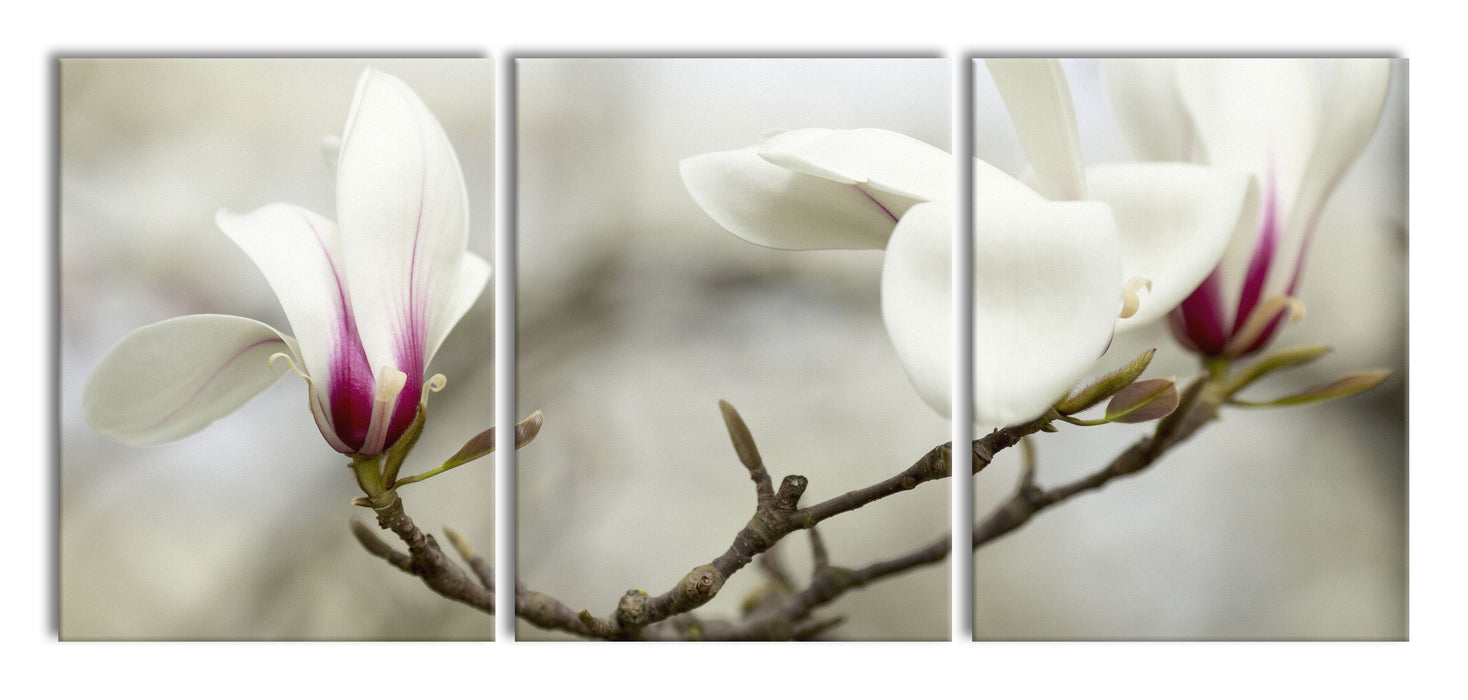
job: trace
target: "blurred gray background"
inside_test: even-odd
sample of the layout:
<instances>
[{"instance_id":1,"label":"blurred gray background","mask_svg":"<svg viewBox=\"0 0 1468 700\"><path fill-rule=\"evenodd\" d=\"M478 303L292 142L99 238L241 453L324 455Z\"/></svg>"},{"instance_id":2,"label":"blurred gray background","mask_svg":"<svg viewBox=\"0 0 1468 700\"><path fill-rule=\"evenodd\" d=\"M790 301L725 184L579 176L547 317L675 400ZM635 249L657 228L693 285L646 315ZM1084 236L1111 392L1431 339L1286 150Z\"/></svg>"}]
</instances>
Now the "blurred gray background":
<instances>
[{"instance_id":1,"label":"blurred gray background","mask_svg":"<svg viewBox=\"0 0 1468 700\"><path fill-rule=\"evenodd\" d=\"M489 260L493 250L493 66L486 60L66 60L60 67L60 632L63 639L484 639L493 636L493 619L437 595L361 549L348 530L349 517L372 521L371 511L348 504L359 492L342 456L325 444L309 415L305 382L290 374L236 413L185 440L153 448L123 447L95 434L80 417L81 391L88 373L112 344L138 326L189 313L224 313L256 318L289 333L283 312L260 272L212 223L219 207L244 212L277 201L292 202L334 218L334 186L321 158L321 137L341 134L359 75L368 64L406 80L442 122L465 170L471 201L470 249ZM447 374L449 386L431 400L432 419L404 474L429 469L493 421L492 293L488 290L442 347L430 370ZM492 559L494 476L488 459L403 490L408 512L427 533L450 524Z\"/></svg>"},{"instance_id":2,"label":"blurred gray background","mask_svg":"<svg viewBox=\"0 0 1468 700\"><path fill-rule=\"evenodd\" d=\"M665 592L688 571L724 552L754 510L754 490L727 437L716 401L726 398L742 413L775 480L796 473L811 479L802 503L809 504L888 478L949 437L949 423L925 405L909 385L884 330L879 309L880 251L779 251L754 246L721 229L692 202L679 177L680 158L753 144L764 130L806 127L882 127L950 148L950 62L942 59L703 59L523 59L516 61L518 232L518 406L521 414L544 410L545 426L536 442L518 452L517 556L522 581L571 605L606 616L627 589ZM904 493L820 525L834 565L857 567L906 553L948 531L950 490L941 482ZM945 562L848 594L825 611L850 618L833 636L858 639L943 639L950 633L950 569ZM765 580L754 565L738 573L700 615L736 617L739 601ZM798 532L779 545L780 555L799 583L809 580L809 540ZM567 639L520 623L519 639Z\"/></svg>"},{"instance_id":3,"label":"blurred gray background","mask_svg":"<svg viewBox=\"0 0 1468 700\"><path fill-rule=\"evenodd\" d=\"M1277 334L1272 349L1326 342L1336 351L1308 367L1278 375L1249 389L1244 398L1272 399L1363 368L1388 368L1394 372L1386 384L1364 395L1330 403L1278 410L1227 409L1223 417L1148 470L1043 512L1021 529L975 552L974 628L979 639L1402 639L1407 635L1406 439L1407 63L1398 61L1384 114L1372 141L1328 204L1309 255L1301 292L1308 316ZM1054 486L1093 472L1147 431L1143 427L1064 428L1037 441L1040 485ZM1066 60L1087 164L1132 159L1114 123L1097 60ZM1017 137L985 67L975 66L975 155L1017 177L1027 165ZM1149 346L1159 351L1147 375L1191 379L1198 363L1180 350L1162 324L1118 337L1096 372L1114 369ZM1018 474L1018 454L1010 452L973 480L978 518L1010 494Z\"/></svg>"}]
</instances>

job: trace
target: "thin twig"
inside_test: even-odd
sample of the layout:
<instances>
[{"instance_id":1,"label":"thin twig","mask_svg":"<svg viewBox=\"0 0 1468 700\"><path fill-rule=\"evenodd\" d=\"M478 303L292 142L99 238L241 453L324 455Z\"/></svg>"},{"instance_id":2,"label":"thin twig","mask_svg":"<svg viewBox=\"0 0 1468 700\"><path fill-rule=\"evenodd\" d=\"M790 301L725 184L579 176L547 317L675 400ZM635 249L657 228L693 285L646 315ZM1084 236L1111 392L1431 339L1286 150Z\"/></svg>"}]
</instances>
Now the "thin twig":
<instances>
[{"instance_id":1,"label":"thin twig","mask_svg":"<svg viewBox=\"0 0 1468 700\"><path fill-rule=\"evenodd\" d=\"M690 612L714 598L726 579L796 529L812 528L818 522L920 484L950 476L952 452L949 444L936 446L906 470L886 480L803 509L796 507L809 482L803 476L785 476L778 490L768 487L769 477L744 424L730 406L724 413L738 453L756 484L757 507L749 523L737 533L731 546L711 563L694 568L674 588L656 597L639 590L627 591L610 617L597 617L584 610L576 612L552 596L531 590L516 581L516 615L536 626L586 637L609 639L686 640L804 639L813 637L841 622L841 618L817 619L811 613L846 592L917 567L945 560L952 547L948 535L903 555L854 570L831 565L818 535L811 531L816 568L809 585L775 605L760 605L743 621L700 620ZM1131 446L1099 472L1048 491L1036 487L1033 447L1026 444L1024 471L1017 493L973 529L973 544L976 548L1024 524L1039 511L1107 483L1110 479L1143 470L1216 416L1216 404L1200 400L1203 386L1201 379L1185 391L1178 411L1161 422L1155 434ZM972 442L972 470L975 474L991 463L994 456L1037 431L1048 430L1056 415L1048 414L1028 423L998 430ZM790 583L774 559L764 565L777 582ZM369 550L401 567L400 553L395 558L364 541Z\"/></svg>"},{"instance_id":2,"label":"thin twig","mask_svg":"<svg viewBox=\"0 0 1468 700\"><path fill-rule=\"evenodd\" d=\"M494 614L494 595L491 589L469 578L467 574L445 555L433 537L421 532L405 512L401 499L394 494L389 504L375 510L380 528L394 531L410 550L406 556L392 549L365 526L354 521L352 528L358 539L369 552L385 559L399 568L421 579L428 587L446 598L472 606L490 614Z\"/></svg>"},{"instance_id":3,"label":"thin twig","mask_svg":"<svg viewBox=\"0 0 1468 700\"><path fill-rule=\"evenodd\" d=\"M809 482L804 476L788 475L767 499L760 478L769 479L748 429L735 411L725 402L720 402L737 454L757 485L757 504L753 517L735 536L729 548L708 564L693 569L671 589L655 597L641 591L630 591L622 597L611 615L600 618L582 609L576 619L595 636L610 639L651 639L653 625L701 607L714 597L727 579L792 531L811 528L821 521L858 508L875 501L951 475L952 451L950 442L931 449L904 471L873 485L834 497L803 510L796 507ZM1058 416L1053 411L1033 421L993 432L973 442L973 472L983 469L999 451L1017 444L1023 436L1046 428ZM842 570L828 566L826 572L816 576L820 590L843 591L850 586L836 580ZM717 628L711 623L703 630L704 638L715 638ZM821 603L828 600L821 591L810 595ZM566 629L556 617L557 629ZM930 552L918 558L932 558Z\"/></svg>"},{"instance_id":4,"label":"thin twig","mask_svg":"<svg viewBox=\"0 0 1468 700\"><path fill-rule=\"evenodd\" d=\"M466 539L461 536L458 532L448 527L444 527L444 531L451 544L463 559L469 564L471 569L484 587L493 594L494 588L494 579L493 566L481 556L476 553Z\"/></svg>"},{"instance_id":5,"label":"thin twig","mask_svg":"<svg viewBox=\"0 0 1468 700\"><path fill-rule=\"evenodd\" d=\"M1136 473L1150 466L1171 448L1189 437L1217 416L1217 405L1211 400L1205 400L1203 395L1206 385L1200 377L1185 391L1179 409L1160 423L1154 435L1142 439L1120 454L1101 470L1075 481L1047 490L1035 487L1033 469L1027 469L1013 495L973 528L973 545L975 549L1021 526L1038 512L1082 493L1097 489L1115 478Z\"/></svg>"}]
</instances>

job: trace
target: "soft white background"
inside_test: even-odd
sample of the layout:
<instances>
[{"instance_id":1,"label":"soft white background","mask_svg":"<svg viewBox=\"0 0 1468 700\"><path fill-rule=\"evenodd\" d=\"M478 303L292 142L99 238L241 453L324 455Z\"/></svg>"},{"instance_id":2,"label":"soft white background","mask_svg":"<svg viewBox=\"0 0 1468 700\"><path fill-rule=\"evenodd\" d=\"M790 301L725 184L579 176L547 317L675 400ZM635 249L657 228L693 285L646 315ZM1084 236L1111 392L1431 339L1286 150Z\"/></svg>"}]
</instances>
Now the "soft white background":
<instances>
[{"instance_id":1,"label":"soft white background","mask_svg":"<svg viewBox=\"0 0 1468 700\"><path fill-rule=\"evenodd\" d=\"M910 387L886 335L879 312L880 251L781 251L757 247L723 230L695 205L678 176L680 158L748 145L769 128L878 127L899 131L946 149L950 135L950 62L940 59L613 60L518 60L518 384L520 413L543 410L547 421L536 443L518 452L518 573L526 585L605 616L627 589L665 592L689 570L722 554L753 512L754 488L730 445L716 402L724 398L742 412L776 484L788 473L811 479L802 504L811 504L892 476L949 436L949 422L928 408ZM914 550L946 534L951 491L941 481L821 524L833 564L855 568ZM947 639L950 625L949 566L944 562L845 596L825 612L849 616L834 638L879 639ZM765 577L753 565L735 575L700 614L728 619ZM809 545L801 532L780 543L781 556L799 585L809 579ZM522 623L516 630L521 639L559 638Z\"/></svg>"},{"instance_id":2,"label":"soft white background","mask_svg":"<svg viewBox=\"0 0 1468 700\"><path fill-rule=\"evenodd\" d=\"M353 516L375 525L370 510L348 505L358 490L344 458L322 440L306 406L306 382L291 374L238 411L190 438L150 449L121 446L94 433L80 417L81 394L87 375L112 344L138 326L189 313L225 313L254 318L291 332L273 292L253 264L212 222L219 207L244 213L273 202L291 202L334 217L334 186L319 149L323 135L341 135L358 76L367 65L395 74L412 86L441 120L461 160L471 195L470 249L489 259L493 246L493 72L488 61L74 60L61 63L59 136L60 386L60 632L63 639L485 639L492 635L493 619L441 598L360 548L346 526ZM430 370L447 374L448 387L432 398L429 425L405 475L436 466L467 438L492 424L493 362L492 294L485 294L443 346ZM450 524L490 557L494 541L492 464L485 460L403 490L408 512L427 533Z\"/></svg>"},{"instance_id":3,"label":"soft white background","mask_svg":"<svg viewBox=\"0 0 1468 700\"><path fill-rule=\"evenodd\" d=\"M1308 310L1305 319L1277 333L1273 348L1328 343L1337 351L1303 370L1283 373L1246 391L1255 400L1281 396L1359 369L1388 368L1394 376L1372 393L1338 402L1279 410L1225 409L1224 417L1148 470L1040 513L1022 528L975 553L974 630L979 639L1402 639L1407 635L1406 466L1406 69L1400 63L1376 137L1327 207L1309 256L1301 293ZM1040 484L1054 486L1096 471L1146 431L1139 426L1062 427L1060 434L1037 436ZM1087 164L1131 159L1110 112L1098 60L1066 61ZM1027 163L992 81L980 62L975 75L975 155L1018 177ZM1189 380L1199 369L1160 324L1118 338L1097 369L1108 372L1151 346L1159 350L1147 375ZM1009 496L1018 474L1018 456L1010 453L974 480L977 518Z\"/></svg>"},{"instance_id":4,"label":"soft white background","mask_svg":"<svg viewBox=\"0 0 1468 700\"><path fill-rule=\"evenodd\" d=\"M1454 231L1461 179L1454 175L1467 148L1460 126L1462 54L1458 23L1443 20L1440 3L1403 0L1385 11L1323 14L1318 7L1285 5L1273 0L1239 0L1201 22L1179 23L1174 2L1060 3L1031 6L913 1L892 12L852 13L848 3L748 2L709 21L692 21L683 3L491 5L424 1L410 13L361 13L345 5L263 1L220 22L217 7L166 0L160 2L51 4L5 26L4 76L19 98L4 115L5 185L19 214L14 220L16 269L4 278L9 298L25 300L13 313L16 332L44 340L7 346L20 396L7 415L18 439L12 493L14 574L6 578L2 621L16 688L46 687L59 694L148 692L159 697L256 697L263 689L302 697L338 693L367 675L375 692L422 692L425 686L484 694L492 678L497 689L530 692L550 679L586 679L618 697L650 687L700 691L713 697L747 696L749 683L705 683L741 664L760 669L757 682L800 692L859 687L865 694L984 692L1166 696L1233 697L1241 693L1330 692L1345 697L1441 687L1461 656L1464 572L1458 560L1463 471L1453 468L1452 380L1419 380L1412 388L1412 455L1434 467L1417 470L1412 481L1412 643L1384 645L1081 645L971 644L784 647L778 660L763 646L606 647L598 645L392 645L367 656L356 645L58 645L54 643L55 489L54 372L28 370L53 367L54 339L54 268L55 54L60 51L286 51L293 47L346 53L372 46L407 52L447 46L499 55L528 48L613 51L849 51L856 45L896 51L929 48L957 58L971 52L1049 53L1057 47L1160 53L1190 51L1279 53L1282 47L1329 53L1350 45L1414 57L1413 129L1414 223L1433 234L1415 240L1412 264L1412 368L1417 377L1453 377L1457 371L1455 318L1462 243ZM654 664L661 675L638 674L636 687L603 683ZM426 673L380 673L388 655L402 668L428 668Z\"/></svg>"}]
</instances>

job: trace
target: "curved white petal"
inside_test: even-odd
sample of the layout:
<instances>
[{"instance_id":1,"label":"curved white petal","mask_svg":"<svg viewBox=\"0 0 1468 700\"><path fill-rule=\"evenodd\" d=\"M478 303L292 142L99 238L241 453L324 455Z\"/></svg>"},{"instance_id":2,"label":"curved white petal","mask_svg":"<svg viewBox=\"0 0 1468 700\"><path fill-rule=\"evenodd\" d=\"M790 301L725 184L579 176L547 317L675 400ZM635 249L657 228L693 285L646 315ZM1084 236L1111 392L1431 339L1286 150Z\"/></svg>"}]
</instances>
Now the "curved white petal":
<instances>
[{"instance_id":1,"label":"curved white petal","mask_svg":"<svg viewBox=\"0 0 1468 700\"><path fill-rule=\"evenodd\" d=\"M1055 403L1085 375L1110 342L1121 299L1121 260L1115 225L1107 205L1093 202L987 202L979 191L975 214L974 279L974 414L977 425L996 427L1036 418Z\"/></svg>"},{"instance_id":2,"label":"curved white petal","mask_svg":"<svg viewBox=\"0 0 1468 700\"><path fill-rule=\"evenodd\" d=\"M369 69L361 77L342 138L337 173L337 202L347 280L362 342L375 375L388 365L409 374L416 385L426 364L429 339L446 334L445 312L454 302L468 234L467 196L459 162L441 126L415 93L396 77Z\"/></svg>"},{"instance_id":3,"label":"curved white petal","mask_svg":"<svg viewBox=\"0 0 1468 700\"><path fill-rule=\"evenodd\" d=\"M987 59L986 63L1014 124L1034 172L1039 193L1049 200L1085 200L1087 196L1084 168L1074 107L1066 78L1059 62L1052 59Z\"/></svg>"},{"instance_id":4,"label":"curved white petal","mask_svg":"<svg viewBox=\"0 0 1468 700\"><path fill-rule=\"evenodd\" d=\"M1389 59L1343 59L1337 62L1336 70L1325 97L1319 134L1302 180L1296 205L1290 216L1286 241L1296 240L1302 228L1308 229L1335 187L1366 146L1375 130L1384 106L1390 81L1391 63Z\"/></svg>"},{"instance_id":5,"label":"curved white petal","mask_svg":"<svg viewBox=\"0 0 1468 700\"><path fill-rule=\"evenodd\" d=\"M313 378L313 388L328 406L333 384L347 385L354 381L371 381L371 375L356 339L356 327L344 274L337 226L318 214L291 204L271 204L241 216L221 209L216 215L217 226L244 251L259 268L278 297L299 346L303 372Z\"/></svg>"},{"instance_id":6,"label":"curved white petal","mask_svg":"<svg viewBox=\"0 0 1468 700\"><path fill-rule=\"evenodd\" d=\"M920 201L951 200L953 161L950 153L900 133L872 128L845 130L816 128L776 132L760 144L758 152L761 157L776 165L801 173L861 187L900 218L913 203Z\"/></svg>"},{"instance_id":7,"label":"curved white petal","mask_svg":"<svg viewBox=\"0 0 1468 700\"><path fill-rule=\"evenodd\" d=\"M682 180L695 202L720 226L751 243L772 248L795 250L820 249L880 249L886 246L898 217L858 186L791 171L760 158L757 145L738 150L707 153L684 159L679 163Z\"/></svg>"},{"instance_id":8,"label":"curved white petal","mask_svg":"<svg viewBox=\"0 0 1468 700\"><path fill-rule=\"evenodd\" d=\"M1148 161L1191 161L1194 154L1194 139L1192 125L1175 83L1175 61L1168 59L1145 58L1141 59L1109 59L1104 62L1104 81L1119 128L1137 159Z\"/></svg>"},{"instance_id":9,"label":"curved white petal","mask_svg":"<svg viewBox=\"0 0 1468 700\"><path fill-rule=\"evenodd\" d=\"M1198 131L1198 139L1205 152L1200 160L1210 164L1257 174L1263 188L1275 187L1281 212L1291 209L1315 139L1320 117L1317 77L1311 61L1299 59L1189 59L1178 61L1177 86Z\"/></svg>"},{"instance_id":10,"label":"curved white petal","mask_svg":"<svg viewBox=\"0 0 1468 700\"><path fill-rule=\"evenodd\" d=\"M100 434L129 445L155 445L186 437L233 411L277 380L268 359L277 352L295 353L291 339L267 325L250 319L223 315L194 315L176 318L139 328L122 339L105 355L89 377L83 391L82 409L85 419Z\"/></svg>"},{"instance_id":11,"label":"curved white petal","mask_svg":"<svg viewBox=\"0 0 1468 700\"><path fill-rule=\"evenodd\" d=\"M976 204L990 207L1001 206L1010 201L1025 203L1036 203L1046 201L1040 194L1025 184L984 161L975 158L973 172L974 200Z\"/></svg>"},{"instance_id":12,"label":"curved white petal","mask_svg":"<svg viewBox=\"0 0 1468 700\"><path fill-rule=\"evenodd\" d=\"M429 337L428 360L431 360L447 335L481 295L491 276L491 265L478 255L466 252L458 279L458 287L449 306L442 315L444 323L436 327L436 335Z\"/></svg>"},{"instance_id":13,"label":"curved white petal","mask_svg":"<svg viewBox=\"0 0 1468 700\"><path fill-rule=\"evenodd\" d=\"M922 399L944 416L952 415L952 249L953 211L948 203L923 203L915 206L903 217L894 231L885 255L881 286L881 301L884 322L907 375Z\"/></svg>"},{"instance_id":14,"label":"curved white petal","mask_svg":"<svg viewBox=\"0 0 1468 700\"><path fill-rule=\"evenodd\" d=\"M1150 290L1142 293L1141 304L1134 315L1117 322L1117 331L1125 331L1161 318L1189 296L1218 265L1232 238L1252 233L1258 206L1257 188L1250 174L1184 163L1133 163L1098 166L1087 170L1093 200L1103 202L1111 207L1120 241L1123 269L1119 282L1141 277L1151 282Z\"/></svg>"},{"instance_id":15,"label":"curved white petal","mask_svg":"<svg viewBox=\"0 0 1468 700\"><path fill-rule=\"evenodd\" d=\"M323 137L322 148L322 157L329 174L334 180L336 176L341 146L341 139L334 135L327 135Z\"/></svg>"}]
</instances>

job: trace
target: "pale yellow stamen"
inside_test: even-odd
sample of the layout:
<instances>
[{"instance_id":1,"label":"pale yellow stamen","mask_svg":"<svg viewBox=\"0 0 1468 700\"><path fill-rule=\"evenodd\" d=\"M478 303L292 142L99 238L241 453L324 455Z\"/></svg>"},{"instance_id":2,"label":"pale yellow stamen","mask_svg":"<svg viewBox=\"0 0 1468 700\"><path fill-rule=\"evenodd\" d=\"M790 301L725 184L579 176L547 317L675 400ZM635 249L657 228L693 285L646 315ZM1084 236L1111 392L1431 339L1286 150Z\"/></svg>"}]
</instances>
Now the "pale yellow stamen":
<instances>
[{"instance_id":1,"label":"pale yellow stamen","mask_svg":"<svg viewBox=\"0 0 1468 700\"><path fill-rule=\"evenodd\" d=\"M271 355L267 361L268 365L275 376L281 376L275 370L274 362L278 359L283 359L288 363L289 369L302 378L310 382L310 377L299 369L295 363L291 355L283 352L278 352Z\"/></svg>"},{"instance_id":2,"label":"pale yellow stamen","mask_svg":"<svg viewBox=\"0 0 1468 700\"><path fill-rule=\"evenodd\" d=\"M426 408L427 401L430 393L436 393L446 387L447 379L442 373L437 373L431 377L424 383L420 401L420 406Z\"/></svg>"},{"instance_id":3,"label":"pale yellow stamen","mask_svg":"<svg viewBox=\"0 0 1468 700\"><path fill-rule=\"evenodd\" d=\"M1150 279L1142 277L1133 277L1125 283L1122 291L1123 301L1123 306L1119 314L1119 318L1126 319L1134 315L1140 306L1141 301L1139 292L1144 288L1150 293L1152 284Z\"/></svg>"},{"instance_id":4,"label":"pale yellow stamen","mask_svg":"<svg viewBox=\"0 0 1468 700\"><path fill-rule=\"evenodd\" d=\"M1301 320L1305 314L1305 305L1298 299L1283 295L1276 295L1267 298L1252 311L1224 349L1225 355L1237 355L1253 345L1267 328L1276 315L1287 308L1289 309L1289 321L1294 322Z\"/></svg>"},{"instance_id":5,"label":"pale yellow stamen","mask_svg":"<svg viewBox=\"0 0 1468 700\"><path fill-rule=\"evenodd\" d=\"M406 384L407 374L390 366L386 366L381 369L377 381L374 403L362 454L378 454L383 449L387 430L390 424L397 398Z\"/></svg>"}]
</instances>

